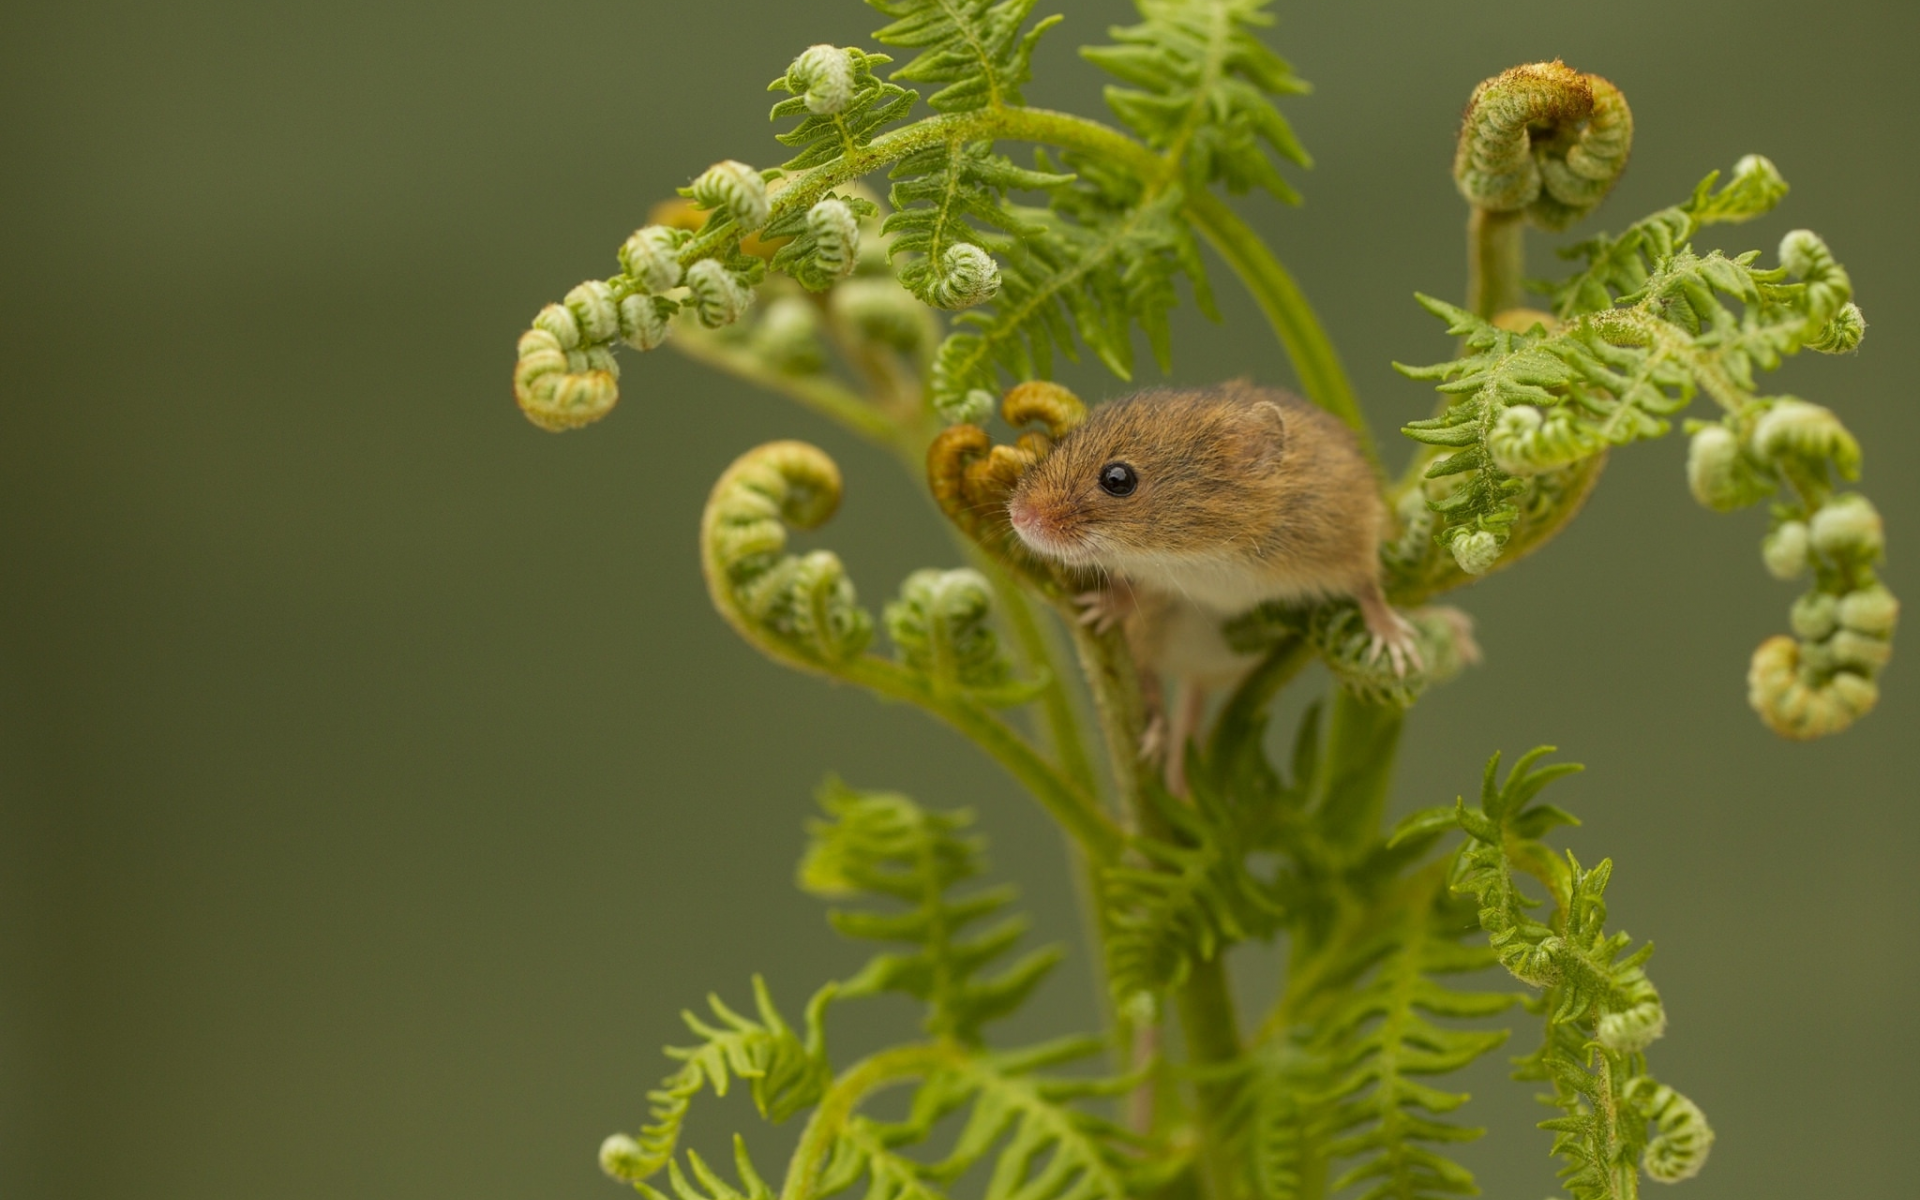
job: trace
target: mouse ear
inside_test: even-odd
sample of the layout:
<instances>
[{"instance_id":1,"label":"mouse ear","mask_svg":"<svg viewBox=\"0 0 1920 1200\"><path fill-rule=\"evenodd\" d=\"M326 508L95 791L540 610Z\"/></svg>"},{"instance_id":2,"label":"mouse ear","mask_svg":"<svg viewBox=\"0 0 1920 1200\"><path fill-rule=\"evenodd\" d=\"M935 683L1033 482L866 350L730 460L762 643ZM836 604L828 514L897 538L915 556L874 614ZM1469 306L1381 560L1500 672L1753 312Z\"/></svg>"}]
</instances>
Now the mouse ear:
<instances>
[{"instance_id":1,"label":"mouse ear","mask_svg":"<svg viewBox=\"0 0 1920 1200\"><path fill-rule=\"evenodd\" d=\"M1269 468L1278 464L1286 451L1287 429L1285 416L1280 406L1270 401L1260 401L1245 408L1242 418L1243 427L1248 436L1246 443L1249 467L1257 469Z\"/></svg>"}]
</instances>

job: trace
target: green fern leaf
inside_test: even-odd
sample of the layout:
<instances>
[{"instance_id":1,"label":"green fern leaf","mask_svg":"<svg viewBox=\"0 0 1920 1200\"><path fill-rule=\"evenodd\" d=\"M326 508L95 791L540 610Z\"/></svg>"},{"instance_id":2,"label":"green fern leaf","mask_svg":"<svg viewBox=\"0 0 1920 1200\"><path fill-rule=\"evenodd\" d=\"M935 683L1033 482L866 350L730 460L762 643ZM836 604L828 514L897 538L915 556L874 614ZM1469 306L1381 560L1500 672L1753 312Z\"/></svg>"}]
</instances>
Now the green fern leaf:
<instances>
[{"instance_id":1,"label":"green fern leaf","mask_svg":"<svg viewBox=\"0 0 1920 1200\"><path fill-rule=\"evenodd\" d=\"M873 67L892 62L890 55L868 53L858 48L818 47L801 56L786 74L769 84L768 91L787 91L791 97L774 104L769 119L803 116L798 126L775 135L782 144L797 148L797 153L783 165L786 171L802 170L831 162L868 144L884 127L907 116L917 97L911 90L875 77ZM809 72L809 54L822 61L825 69L835 72L837 94L822 102L816 78L822 67Z\"/></svg>"},{"instance_id":2,"label":"green fern leaf","mask_svg":"<svg viewBox=\"0 0 1920 1200\"><path fill-rule=\"evenodd\" d=\"M735 1134L734 1145L736 1168L744 1187L737 1187L727 1181L695 1152L689 1151L687 1157L693 1176L691 1181L674 1160L667 1163L672 1200L773 1200L774 1193L754 1168L742 1138ZM648 1200L669 1200L668 1195L645 1182L637 1182L636 1189Z\"/></svg>"},{"instance_id":3,"label":"green fern leaf","mask_svg":"<svg viewBox=\"0 0 1920 1200\"><path fill-rule=\"evenodd\" d=\"M1456 802L1455 819L1468 836L1452 867L1451 890L1474 897L1493 952L1515 977L1543 991L1529 1006L1546 1020L1541 1048L1519 1062L1515 1078L1543 1081L1552 1089L1544 1098L1565 1113L1541 1125L1554 1134L1553 1152L1564 1160L1560 1177L1574 1200L1625 1200L1637 1195L1636 1159L1655 1178L1670 1181L1690 1176L1703 1166L1713 1135L1697 1106L1648 1075L1645 1049L1666 1030L1665 1011L1644 969L1651 946L1632 951L1626 933L1607 933L1605 892L1613 873L1610 860L1585 869L1570 853L1561 858L1537 839L1547 830L1572 818L1551 806L1532 802L1551 781L1579 769L1571 764L1534 767L1552 748L1542 746L1520 759L1502 782L1498 778L1499 754L1487 763L1478 810ZM1518 887L1521 875L1544 883L1552 903L1543 920L1533 915L1542 906ZM1409 817L1409 824L1430 825L1432 812Z\"/></svg>"},{"instance_id":4,"label":"green fern leaf","mask_svg":"<svg viewBox=\"0 0 1920 1200\"><path fill-rule=\"evenodd\" d=\"M1210 780L1192 779L1193 803L1183 803L1161 789L1151 789L1149 796L1170 836L1135 839L1139 864L1108 867L1101 876L1103 899L1109 927L1107 946L1109 984L1116 1003L1125 1004L1141 993L1156 995L1185 981L1194 963L1210 961L1233 943L1274 933L1284 912L1270 885L1259 880L1247 868L1247 856L1251 849L1224 796L1214 791Z\"/></svg>"},{"instance_id":5,"label":"green fern leaf","mask_svg":"<svg viewBox=\"0 0 1920 1200\"><path fill-rule=\"evenodd\" d=\"M1201 189L1218 182L1237 194L1258 186L1290 204L1300 199L1272 161L1275 154L1300 166L1310 166L1309 157L1269 97L1310 91L1288 64L1261 42L1252 30L1273 24L1265 0L1136 0L1143 23L1109 30L1118 45L1082 48L1081 55L1131 86L1107 86L1104 96L1118 118L1149 145L1181 162L1188 188Z\"/></svg>"},{"instance_id":6,"label":"green fern leaf","mask_svg":"<svg viewBox=\"0 0 1920 1200\"><path fill-rule=\"evenodd\" d=\"M892 79L946 85L928 97L929 106L939 113L1021 104L1020 86L1029 80L1031 55L1040 35L1063 18L1050 16L1023 33L1022 28L1037 0L866 0L874 9L896 20L873 35L881 44L921 50L916 57L892 73Z\"/></svg>"},{"instance_id":7,"label":"green fern leaf","mask_svg":"<svg viewBox=\"0 0 1920 1200\"><path fill-rule=\"evenodd\" d=\"M648 1095L650 1120L633 1140L617 1135L603 1152L603 1165L622 1178L638 1183L671 1163L691 1101L705 1088L723 1097L734 1080L746 1080L758 1111L769 1120L780 1122L815 1103L831 1078L824 1042L824 1012L838 990L832 983L815 994L806 1008L804 1041L781 1016L760 976L753 980L758 1022L732 1011L716 996L709 998L717 1025L686 1011L682 1019L702 1041L691 1047L669 1047L665 1053L683 1064ZM681 1192L676 1166L674 1191Z\"/></svg>"},{"instance_id":8,"label":"green fern leaf","mask_svg":"<svg viewBox=\"0 0 1920 1200\"><path fill-rule=\"evenodd\" d=\"M989 977L982 972L1008 954L1029 928L1024 917L1003 915L1014 899L1014 888L998 887L955 897L950 890L984 872L981 841L964 833L973 820L969 812L931 813L898 794L857 792L829 780L818 796L828 818L810 823L810 845L799 874L802 889L829 898L864 896L896 902L893 910L835 909L829 915L837 931L852 938L907 943L909 950L878 955L839 992L848 997L890 991L905 993L927 1005L926 1027L931 1034L977 1043L981 1026L1018 1008L1060 959L1057 947L1030 952ZM967 930L996 916L1002 918L978 933Z\"/></svg>"},{"instance_id":9,"label":"green fern leaf","mask_svg":"<svg viewBox=\"0 0 1920 1200\"><path fill-rule=\"evenodd\" d=\"M1432 1018L1476 1018L1504 1011L1516 999L1509 994L1465 991L1442 984L1438 977L1480 970L1493 962L1491 951L1459 942L1467 926L1465 911L1448 902L1431 871L1421 886L1431 890L1404 896L1399 925L1383 930L1376 942L1355 947L1355 958L1377 962L1366 982L1346 993L1315 1032L1315 1051L1339 1069L1327 1092L1334 1109L1323 1119L1329 1129L1341 1131L1324 1149L1329 1160L1358 1159L1331 1184L1331 1191L1361 1185L1360 1200L1411 1200L1476 1193L1471 1173L1434 1147L1476 1139L1483 1131L1443 1119L1468 1100L1465 1094L1438 1089L1419 1080L1458 1071L1506 1041L1507 1031L1467 1031L1439 1026Z\"/></svg>"},{"instance_id":10,"label":"green fern leaf","mask_svg":"<svg viewBox=\"0 0 1920 1200\"><path fill-rule=\"evenodd\" d=\"M1499 328L1455 306L1422 295L1420 302L1464 342L1465 354L1450 362L1422 368L1398 367L1410 377L1435 380L1450 403L1443 415L1404 426L1407 437L1453 451L1429 465L1427 478L1452 482L1429 506L1441 518L1435 537L1470 575L1490 570L1535 493L1609 448L1665 435L1674 417L1704 391L1730 416L1747 419L1757 403L1755 371L1772 369L1799 350L1852 346L1864 328L1845 272L1812 234L1796 233L1781 245L1782 259L1794 270L1758 268L1758 251L1730 258L1716 251L1701 255L1685 240L1704 225L1746 219L1769 208L1785 188L1768 163L1763 170L1745 160L1732 183L1715 192L1711 175L1688 204L1656 213L1616 239L1601 237L1574 248L1588 268L1553 289L1564 326L1516 332Z\"/></svg>"}]
</instances>

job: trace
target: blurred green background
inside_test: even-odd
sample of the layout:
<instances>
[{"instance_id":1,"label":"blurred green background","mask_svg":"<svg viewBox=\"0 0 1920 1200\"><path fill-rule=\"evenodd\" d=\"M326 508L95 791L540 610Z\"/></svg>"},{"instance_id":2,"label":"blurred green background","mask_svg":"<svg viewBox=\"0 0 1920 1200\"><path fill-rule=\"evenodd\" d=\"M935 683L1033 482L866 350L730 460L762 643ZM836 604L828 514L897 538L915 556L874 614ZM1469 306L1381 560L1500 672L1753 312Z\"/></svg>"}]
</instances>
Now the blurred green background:
<instances>
[{"instance_id":1,"label":"blurred green background","mask_svg":"<svg viewBox=\"0 0 1920 1200\"><path fill-rule=\"evenodd\" d=\"M942 806L971 804L1050 938L1075 932L1059 843L1004 779L943 728L761 662L707 610L692 535L708 484L740 450L776 435L816 439L843 461L850 496L830 535L874 603L912 566L955 562L939 524L890 462L803 413L664 354L628 358L623 404L602 426L560 438L533 430L508 395L514 338L542 303L613 266L613 250L655 201L718 157L776 162L762 88L807 43L869 41L881 19L856 2L248 3L18 5L0 19L0 332L8 368L0 437L0 1192L12 1197L613 1196L593 1162L601 1136L637 1124L681 1007L763 971L789 1006L856 960L789 885L811 787L827 769ZM1721 1139L1691 1198L1904 1194L1915 1125L1919 679L1897 660L1880 711L1843 737L1804 747L1769 736L1744 706L1745 662L1795 594L1760 569L1761 515L1713 516L1687 498L1680 438L1619 454L1589 512L1546 554L1459 597L1481 622L1487 665L1429 699L1411 719L1399 804L1438 803L1473 785L1485 754L1551 740L1592 768L1559 796L1588 820L1569 840L1585 858L1616 857L1615 918L1661 947L1652 967L1673 1016L1659 1072L1706 1107ZM1752 150L1773 156L1795 188L1777 215L1710 239L1737 251L1813 226L1849 265L1873 329L1858 358L1793 361L1777 386L1837 407L1867 447L1867 488L1892 525L1891 586L1915 602L1920 580L1904 551L1920 517L1914 114L1920 7L1890 0L1283 5L1275 42L1319 89L1285 107L1318 160L1299 211L1246 203L1330 324L1383 437L1432 401L1387 363L1444 358L1448 342L1409 293L1460 294L1464 211L1447 178L1453 125L1473 83L1513 63L1558 55L1621 84L1639 119L1634 167L1593 225L1618 228ZM1553 1191L1539 1111L1496 1061L1471 1080L1490 1137L1467 1152L1492 1196ZM1183 322L1177 377L1287 379L1285 363L1229 277L1216 273L1226 323ZM1044 43L1032 100L1099 113L1098 82L1071 52L1130 11L1116 0L1057 0L1069 20ZM1085 1025L1093 991L1074 961L1009 1032L1036 1037ZM847 1012L835 1035L854 1050L908 1023ZM694 1144L718 1145L731 1100Z\"/></svg>"}]
</instances>

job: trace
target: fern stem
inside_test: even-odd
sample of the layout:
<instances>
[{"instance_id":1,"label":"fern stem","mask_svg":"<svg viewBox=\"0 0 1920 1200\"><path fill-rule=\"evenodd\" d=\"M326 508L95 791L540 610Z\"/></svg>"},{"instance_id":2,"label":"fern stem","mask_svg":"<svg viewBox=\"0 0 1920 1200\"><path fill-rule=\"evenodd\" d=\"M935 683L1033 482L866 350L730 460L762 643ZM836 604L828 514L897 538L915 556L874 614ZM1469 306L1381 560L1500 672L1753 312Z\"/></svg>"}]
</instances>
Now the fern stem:
<instances>
[{"instance_id":1,"label":"fern stem","mask_svg":"<svg viewBox=\"0 0 1920 1200\"><path fill-rule=\"evenodd\" d=\"M1276 695L1313 658L1312 648L1302 639L1294 638L1275 646L1239 683L1216 719L1209 740L1209 757L1217 761L1222 753L1222 744L1237 730L1243 730L1263 715Z\"/></svg>"},{"instance_id":2,"label":"fern stem","mask_svg":"<svg viewBox=\"0 0 1920 1200\"><path fill-rule=\"evenodd\" d=\"M916 435L891 419L856 392L826 375L796 376L773 369L753 352L706 335L694 334L670 338L666 344L691 359L794 400L810 410L907 458L917 455L919 449L911 444Z\"/></svg>"},{"instance_id":3,"label":"fern stem","mask_svg":"<svg viewBox=\"0 0 1920 1200\"><path fill-rule=\"evenodd\" d=\"M860 1102L878 1089L958 1063L964 1055L956 1045L945 1043L926 1043L893 1048L870 1056L841 1073L811 1114L795 1148L780 1192L780 1200L807 1200L816 1195L817 1181L838 1139Z\"/></svg>"},{"instance_id":4,"label":"fern stem","mask_svg":"<svg viewBox=\"0 0 1920 1200\"><path fill-rule=\"evenodd\" d=\"M1500 212L1474 206L1468 224L1469 271L1467 308L1484 319L1491 319L1496 313L1519 306L1524 296L1524 211Z\"/></svg>"},{"instance_id":5,"label":"fern stem","mask_svg":"<svg viewBox=\"0 0 1920 1200\"><path fill-rule=\"evenodd\" d=\"M1302 291L1275 255L1230 207L1212 194L1190 194L1185 202L1197 228L1240 278L1264 313L1286 351L1306 396L1351 427L1370 461L1379 464L1378 450L1339 356Z\"/></svg>"},{"instance_id":6,"label":"fern stem","mask_svg":"<svg viewBox=\"0 0 1920 1200\"><path fill-rule=\"evenodd\" d=\"M1099 777L1086 747L1081 718L1066 684L1066 676L1057 663L1057 649L1038 619L1026 595L995 560L974 548L973 558L994 589L998 605L1030 671L1045 671L1049 682L1037 697L1046 738L1063 772L1091 797L1100 794Z\"/></svg>"},{"instance_id":7,"label":"fern stem","mask_svg":"<svg viewBox=\"0 0 1920 1200\"><path fill-rule=\"evenodd\" d=\"M1176 1004L1190 1065L1201 1070L1196 1086L1201 1140L1201 1171L1205 1195L1213 1200L1225 1200L1234 1194L1235 1167L1227 1144L1228 1119L1235 1092L1232 1082L1219 1077L1222 1069L1240 1059L1242 1043L1222 953L1193 964L1187 981L1176 991Z\"/></svg>"},{"instance_id":8,"label":"fern stem","mask_svg":"<svg viewBox=\"0 0 1920 1200\"><path fill-rule=\"evenodd\" d=\"M1337 689L1325 752L1315 790L1319 797L1319 823L1336 849L1350 854L1374 842L1379 834L1405 713L1395 705L1370 703L1346 688Z\"/></svg>"},{"instance_id":9,"label":"fern stem","mask_svg":"<svg viewBox=\"0 0 1920 1200\"><path fill-rule=\"evenodd\" d=\"M1123 845L1123 834L1093 796L1084 792L998 716L969 700L931 692L915 677L878 658L867 656L846 665L844 677L882 694L918 704L943 719L982 748L1023 785L1094 859L1102 862L1117 856Z\"/></svg>"}]
</instances>

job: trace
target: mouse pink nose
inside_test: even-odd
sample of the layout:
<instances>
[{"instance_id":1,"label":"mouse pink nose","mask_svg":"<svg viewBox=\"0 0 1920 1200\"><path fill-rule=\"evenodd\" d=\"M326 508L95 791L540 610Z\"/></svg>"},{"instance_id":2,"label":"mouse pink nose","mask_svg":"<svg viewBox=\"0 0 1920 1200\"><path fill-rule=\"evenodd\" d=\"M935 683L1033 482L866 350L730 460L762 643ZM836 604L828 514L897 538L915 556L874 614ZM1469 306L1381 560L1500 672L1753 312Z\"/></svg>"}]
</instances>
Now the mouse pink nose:
<instances>
[{"instance_id":1,"label":"mouse pink nose","mask_svg":"<svg viewBox=\"0 0 1920 1200\"><path fill-rule=\"evenodd\" d=\"M1029 504L1022 498L1017 497L1008 503L1009 518L1015 528L1022 531L1030 531L1037 522L1037 515Z\"/></svg>"}]
</instances>

